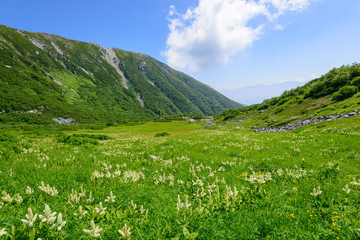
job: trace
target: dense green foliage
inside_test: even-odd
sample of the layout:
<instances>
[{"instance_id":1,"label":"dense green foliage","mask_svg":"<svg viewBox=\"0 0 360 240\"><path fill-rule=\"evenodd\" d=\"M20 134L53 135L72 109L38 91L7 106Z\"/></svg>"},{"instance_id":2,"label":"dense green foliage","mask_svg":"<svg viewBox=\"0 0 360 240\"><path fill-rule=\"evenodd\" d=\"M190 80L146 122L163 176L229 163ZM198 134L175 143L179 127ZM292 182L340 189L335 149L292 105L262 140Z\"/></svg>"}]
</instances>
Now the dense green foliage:
<instances>
[{"instance_id":1,"label":"dense green foliage","mask_svg":"<svg viewBox=\"0 0 360 240\"><path fill-rule=\"evenodd\" d=\"M333 100L337 101L341 101L351 97L358 92L358 87L356 86L345 86L341 88L340 89L340 90L333 94Z\"/></svg>"},{"instance_id":2,"label":"dense green foliage","mask_svg":"<svg viewBox=\"0 0 360 240\"><path fill-rule=\"evenodd\" d=\"M0 135L0 229L4 234L0 239L89 239L99 233L98 239L118 239L127 233L133 239L360 239L360 173L359 116L356 117L309 126L290 133L257 133L247 130L236 130L227 126L207 130L197 123L189 123L185 121L153 122L133 126L113 127L96 130L63 131L63 135L81 138L101 138L95 136L109 136L113 140L101 141L96 145L90 144L77 145L67 144L55 141L59 131L22 131L9 129ZM169 136L154 138L156 132L169 132Z\"/></svg>"},{"instance_id":3,"label":"dense green foliage","mask_svg":"<svg viewBox=\"0 0 360 240\"><path fill-rule=\"evenodd\" d=\"M108 140L111 138L106 135L96 134L97 135L91 134L71 134L73 135L65 136L60 136L57 138L59 142L67 144L76 145L92 144L95 145L99 144L99 140Z\"/></svg>"},{"instance_id":4,"label":"dense green foliage","mask_svg":"<svg viewBox=\"0 0 360 240\"><path fill-rule=\"evenodd\" d=\"M352 81L351 84L354 86L360 87L360 75L359 77L355 77Z\"/></svg>"},{"instance_id":5,"label":"dense green foliage","mask_svg":"<svg viewBox=\"0 0 360 240\"><path fill-rule=\"evenodd\" d=\"M35 33L17 30L4 26L0 26L0 122L5 123L20 122L44 124L49 124L54 117L73 118L79 123L87 123L100 122L110 124L154 118L160 116L187 113L208 114L219 113L225 109L241 105L225 97L209 87L182 73L174 70L162 63L144 54L129 52L118 49L107 49L95 44L69 40L59 36L43 33Z\"/></svg>"},{"instance_id":6,"label":"dense green foliage","mask_svg":"<svg viewBox=\"0 0 360 240\"><path fill-rule=\"evenodd\" d=\"M156 132L155 137L162 137L169 136L169 133L167 132L160 132L162 133L157 133Z\"/></svg>"},{"instance_id":7,"label":"dense green foliage","mask_svg":"<svg viewBox=\"0 0 360 240\"><path fill-rule=\"evenodd\" d=\"M319 78L315 79L300 87L286 91L280 96L265 100L260 104L255 104L248 106L235 109L229 109L220 114L218 121L221 122L235 119L239 119L243 120L242 125L247 127L251 126L258 127L264 127L281 125L309 117L314 117L324 115L334 115L360 109L360 95L359 91L360 73L360 64L354 63L354 64L333 69Z\"/></svg>"}]
</instances>

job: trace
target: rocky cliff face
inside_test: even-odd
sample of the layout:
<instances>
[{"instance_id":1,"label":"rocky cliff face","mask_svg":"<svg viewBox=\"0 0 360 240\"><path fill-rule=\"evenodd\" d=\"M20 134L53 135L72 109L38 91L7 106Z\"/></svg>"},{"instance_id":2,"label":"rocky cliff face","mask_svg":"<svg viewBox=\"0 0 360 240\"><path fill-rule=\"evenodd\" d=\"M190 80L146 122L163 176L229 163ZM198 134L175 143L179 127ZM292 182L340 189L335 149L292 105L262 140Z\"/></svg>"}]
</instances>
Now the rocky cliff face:
<instances>
[{"instance_id":1,"label":"rocky cliff face","mask_svg":"<svg viewBox=\"0 0 360 240\"><path fill-rule=\"evenodd\" d=\"M54 118L59 117L75 119L80 122L99 121L110 121L117 122L126 119L130 120L148 118L163 115L183 113L197 113L206 114L219 113L225 109L241 107L241 105L225 97L214 90L187 75L177 71L158 61L144 54L130 52L119 49L107 49L99 45L71 40L58 36L45 33L36 33L17 30L4 26L0 26L0 111L4 111L4 114L22 113L42 107L41 113L42 117Z\"/></svg>"}]
</instances>

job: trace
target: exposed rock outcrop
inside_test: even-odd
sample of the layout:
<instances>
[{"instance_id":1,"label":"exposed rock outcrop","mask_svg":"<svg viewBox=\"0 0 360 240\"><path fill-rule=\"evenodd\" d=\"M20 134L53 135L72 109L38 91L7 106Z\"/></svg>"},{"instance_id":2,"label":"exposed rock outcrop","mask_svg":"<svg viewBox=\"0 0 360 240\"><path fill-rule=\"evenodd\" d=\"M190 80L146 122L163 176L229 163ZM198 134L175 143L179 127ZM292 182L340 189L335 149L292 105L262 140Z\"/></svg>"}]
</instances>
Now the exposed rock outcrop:
<instances>
[{"instance_id":1,"label":"exposed rock outcrop","mask_svg":"<svg viewBox=\"0 0 360 240\"><path fill-rule=\"evenodd\" d=\"M318 123L325 121L330 121L340 119L347 118L358 115L360 114L360 112L357 110L344 114L340 114L336 116L328 115L330 116L321 116L317 118L310 118L301 120L297 122L286 124L288 125L278 127L276 128L264 128L256 129L253 131L258 132L285 132L294 130L307 125Z\"/></svg>"},{"instance_id":2,"label":"exposed rock outcrop","mask_svg":"<svg viewBox=\"0 0 360 240\"><path fill-rule=\"evenodd\" d=\"M119 67L119 64L121 64L121 62L117 57L115 51L112 49L108 49L103 47L99 45L97 45L102 53L103 55L104 60L106 60L117 72L121 77L121 80L123 84L126 89L129 89L127 84L127 80L124 74Z\"/></svg>"},{"instance_id":3,"label":"exposed rock outcrop","mask_svg":"<svg viewBox=\"0 0 360 240\"><path fill-rule=\"evenodd\" d=\"M138 70L142 72L149 71L150 69L150 67L145 63L147 62L143 62L138 66Z\"/></svg>"},{"instance_id":4,"label":"exposed rock outcrop","mask_svg":"<svg viewBox=\"0 0 360 240\"><path fill-rule=\"evenodd\" d=\"M64 119L66 118L54 118L51 120L58 122L60 124L69 125L74 124L75 119L69 118Z\"/></svg>"}]
</instances>

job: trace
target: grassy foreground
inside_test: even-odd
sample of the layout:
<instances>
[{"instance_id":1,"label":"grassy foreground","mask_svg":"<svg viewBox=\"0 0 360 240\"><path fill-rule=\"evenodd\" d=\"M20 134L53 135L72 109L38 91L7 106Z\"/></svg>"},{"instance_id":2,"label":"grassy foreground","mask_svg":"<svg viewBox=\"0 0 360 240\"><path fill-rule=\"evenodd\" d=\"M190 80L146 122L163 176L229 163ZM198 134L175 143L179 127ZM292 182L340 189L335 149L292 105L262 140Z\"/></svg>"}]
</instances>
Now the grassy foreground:
<instances>
[{"instance_id":1,"label":"grassy foreground","mask_svg":"<svg viewBox=\"0 0 360 240\"><path fill-rule=\"evenodd\" d=\"M233 126L213 129L204 129L201 125L182 121L150 123L135 126L113 127L100 130L85 130L56 132L48 131L3 131L0 136L0 239L88 239L92 238L105 239L277 239L360 239L360 141L359 116L354 118L319 124L287 133L257 133L247 130L235 130Z\"/></svg>"}]
</instances>

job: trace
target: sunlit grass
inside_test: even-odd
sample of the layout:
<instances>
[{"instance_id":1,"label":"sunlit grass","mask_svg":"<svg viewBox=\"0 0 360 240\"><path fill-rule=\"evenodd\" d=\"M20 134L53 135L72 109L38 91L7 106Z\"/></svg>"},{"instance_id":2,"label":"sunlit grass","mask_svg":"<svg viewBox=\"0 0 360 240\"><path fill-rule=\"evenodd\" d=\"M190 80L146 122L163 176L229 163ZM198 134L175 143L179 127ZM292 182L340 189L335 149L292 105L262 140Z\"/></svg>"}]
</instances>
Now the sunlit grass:
<instances>
[{"instance_id":1,"label":"sunlit grass","mask_svg":"<svg viewBox=\"0 0 360 240\"><path fill-rule=\"evenodd\" d=\"M210 130L204 129L202 125L185 121L161 122L152 122L131 126L111 127L100 130L85 130L58 132L50 132L44 137L35 132L14 131L0 142L0 188L2 192L0 202L0 230L4 239L32 238L85 239L91 238L114 239L125 238L140 239L253 239L270 238L293 239L352 239L360 237L359 205L360 189L360 155L358 123L354 120L339 120L340 126L336 132L332 122L287 133L257 133L247 130L236 130L228 126ZM66 144L59 141L59 136L73 134L107 135L111 138L96 145L91 143L78 145ZM40 215L48 214L47 222L41 222ZM156 133L170 133L165 136L155 137Z\"/></svg>"}]
</instances>

